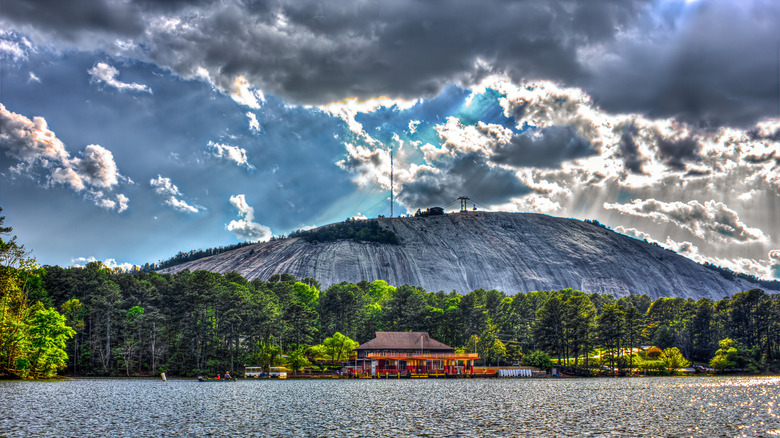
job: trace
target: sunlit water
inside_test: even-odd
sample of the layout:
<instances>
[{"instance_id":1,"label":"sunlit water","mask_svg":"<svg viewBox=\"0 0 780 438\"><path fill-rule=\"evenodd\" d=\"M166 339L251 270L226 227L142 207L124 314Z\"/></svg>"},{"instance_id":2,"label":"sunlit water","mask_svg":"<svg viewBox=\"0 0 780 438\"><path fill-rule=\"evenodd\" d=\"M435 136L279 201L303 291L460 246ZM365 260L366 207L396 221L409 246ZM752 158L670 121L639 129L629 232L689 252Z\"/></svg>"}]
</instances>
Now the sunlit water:
<instances>
[{"instance_id":1,"label":"sunlit water","mask_svg":"<svg viewBox=\"0 0 780 438\"><path fill-rule=\"evenodd\" d=\"M687 437L780 436L780 377L682 377L662 378L413 380L311 380L214 382L113 379L56 381L0 381L0 437L55 436L59 437L116 436L180 437L185 436L498 436Z\"/></svg>"}]
</instances>

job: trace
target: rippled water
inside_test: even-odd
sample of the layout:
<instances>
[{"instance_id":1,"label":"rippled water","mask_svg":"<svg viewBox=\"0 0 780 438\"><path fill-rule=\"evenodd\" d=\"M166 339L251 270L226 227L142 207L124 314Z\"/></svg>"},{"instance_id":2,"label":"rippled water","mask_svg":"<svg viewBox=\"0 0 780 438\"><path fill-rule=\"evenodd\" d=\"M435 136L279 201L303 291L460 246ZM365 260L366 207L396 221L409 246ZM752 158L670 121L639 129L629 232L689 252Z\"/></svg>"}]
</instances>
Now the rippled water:
<instances>
[{"instance_id":1,"label":"rippled water","mask_svg":"<svg viewBox=\"0 0 780 438\"><path fill-rule=\"evenodd\" d=\"M780 436L780 377L680 377L676 378L566 379L383 380L311 380L214 382L107 379L93 380L0 382L0 436L15 437L42 436L437 436L591 436L595 437L632 436L684 437Z\"/></svg>"}]
</instances>

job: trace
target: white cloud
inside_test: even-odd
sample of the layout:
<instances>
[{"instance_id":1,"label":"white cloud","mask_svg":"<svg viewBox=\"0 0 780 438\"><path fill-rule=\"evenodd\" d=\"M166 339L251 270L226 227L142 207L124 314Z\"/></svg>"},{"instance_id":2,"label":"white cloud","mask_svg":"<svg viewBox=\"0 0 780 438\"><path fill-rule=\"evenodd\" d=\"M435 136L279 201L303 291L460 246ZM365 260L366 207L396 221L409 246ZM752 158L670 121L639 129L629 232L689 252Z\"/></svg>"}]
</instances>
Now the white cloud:
<instances>
[{"instance_id":1,"label":"white cloud","mask_svg":"<svg viewBox=\"0 0 780 438\"><path fill-rule=\"evenodd\" d=\"M254 133L256 133L260 132L260 125L258 120L256 114L255 114L251 112L246 112L246 115L248 119L250 131Z\"/></svg>"},{"instance_id":2,"label":"white cloud","mask_svg":"<svg viewBox=\"0 0 780 438\"><path fill-rule=\"evenodd\" d=\"M636 229L637 228L628 228L621 226L617 226L614 230L618 233L640 240L644 240L650 242L656 242L649 234Z\"/></svg>"},{"instance_id":3,"label":"white cloud","mask_svg":"<svg viewBox=\"0 0 780 438\"><path fill-rule=\"evenodd\" d=\"M435 127L440 142L396 152L396 193L409 195L411 189L431 198L441 196L446 174L452 175L451 162L464 164L472 158L513 172L521 183L531 189L531 194L496 196L493 204L476 199L490 209L525 211L596 218L603 222L611 217L610 211L621 211L624 227L652 226L653 232L659 232L665 224L673 224L671 236L682 241L686 232L704 240L697 243L708 256L726 260L734 254L732 266L752 266L750 262L737 260L758 260L776 241L765 231L777 226L772 220L780 211L759 212L754 205L776 205L772 200L780 196L780 175L776 164L780 156L780 120L767 120L747 129L723 127L713 130L704 130L672 118L653 119L639 114L608 113L597 106L588 94L577 88L568 88L549 81L514 82L503 76L490 76L470 90L473 97L489 89L497 91L505 116L514 120L514 130L502 125L480 122L472 124L451 116ZM322 108L345 120L358 137L345 143L347 158L336 164L353 174L353 181L360 187L389 187L389 150L365 132L356 115L388 107L378 103L352 100ZM648 200L663 199L652 215L628 204L618 209L620 196ZM466 191L473 186L475 180L448 177L445 187ZM742 243L740 256L722 242ZM413 172L412 166L422 160L427 164ZM418 129L413 119L408 125L409 132ZM399 196L401 200L418 198Z\"/></svg>"},{"instance_id":4,"label":"white cloud","mask_svg":"<svg viewBox=\"0 0 780 438\"><path fill-rule=\"evenodd\" d=\"M169 196L177 196L181 194L177 186L172 182L170 178L164 177L158 174L158 177L150 180L150 185L154 188L156 193L160 195Z\"/></svg>"},{"instance_id":5,"label":"white cloud","mask_svg":"<svg viewBox=\"0 0 780 438\"><path fill-rule=\"evenodd\" d=\"M88 145L85 149L80 158L76 158L72 160L73 165L78 168L79 172L89 185L105 188L109 188L118 184L118 175L117 167L111 152L99 145Z\"/></svg>"},{"instance_id":6,"label":"white cloud","mask_svg":"<svg viewBox=\"0 0 780 438\"><path fill-rule=\"evenodd\" d=\"M780 155L780 121L771 120L760 123L753 129L720 128L714 131L702 131L674 119L652 119L636 114L609 114L597 107L589 96L580 89L563 87L551 82L539 81L516 84L503 76L491 76L472 89L472 96L484 92L489 88L498 92L505 116L515 119L515 130L530 128L521 135L502 126L480 122L470 126L452 116L436 127L442 146L427 144L419 148L425 160L435 170L450 160L470 154L479 154L492 164L516 171L518 179L533 189L533 193L493 207L548 213L603 215L603 201L583 211L583 200L599 196L608 203L616 193L630 194L638 198L652 199L662 196L672 202L687 204L692 199L703 199L697 203L710 215L707 224L695 221L684 227L685 220L667 221L699 236L718 236L719 242L724 240L766 245L770 238L760 229L769 225L747 205L780 196L780 176L775 163ZM565 147L558 162L543 166L530 160L539 157L527 154L535 147L548 144L537 141L546 129L570 129L592 147L591 153L569 156ZM363 150L347 146L354 163L365 163ZM748 227L739 216L751 219L758 227ZM544 150L543 158L548 159L554 151ZM652 218L648 216L633 215L634 218Z\"/></svg>"},{"instance_id":7,"label":"white cloud","mask_svg":"<svg viewBox=\"0 0 780 438\"><path fill-rule=\"evenodd\" d=\"M320 107L321 110L333 116L338 117L345 121L352 132L370 142L376 142L369 134L365 132L361 123L357 122L356 117L358 113L370 113L382 108L394 108L398 110L408 109L414 106L419 100L414 100L392 99L384 97L362 100L354 98L338 102L334 102Z\"/></svg>"},{"instance_id":8,"label":"white cloud","mask_svg":"<svg viewBox=\"0 0 780 438\"><path fill-rule=\"evenodd\" d=\"M484 92L488 88L495 90L505 96L498 99L505 116L514 118L518 129L529 126L537 130L554 127L569 127L593 148L594 155L577 159L562 160L563 167L590 174L596 172L624 187L643 187L656 184L666 176L677 175L685 171L693 156L677 156L679 145L687 141L693 146L697 140L688 126L670 119L651 120L636 114L609 114L596 107L588 95L578 88L565 88L548 81L539 81L516 84L503 76L490 76L473 89L474 93ZM482 142L490 139L490 130L482 135L489 137ZM496 140L506 142L506 139L498 138Z\"/></svg>"},{"instance_id":9,"label":"white cloud","mask_svg":"<svg viewBox=\"0 0 780 438\"><path fill-rule=\"evenodd\" d=\"M270 228L264 225L254 222L254 208L247 204L244 194L230 196L230 202L238 211L238 215L240 219L231 221L226 227L227 230L233 232L235 236L239 239L252 242L265 241L269 240L272 236Z\"/></svg>"},{"instance_id":10,"label":"white cloud","mask_svg":"<svg viewBox=\"0 0 780 438\"><path fill-rule=\"evenodd\" d=\"M722 203L714 201L708 201L703 204L697 201L689 201L685 203L680 201L670 202L664 202L653 199L636 199L627 204L613 203L604 203L603 207L608 210L615 210L621 213L640 217L649 218L655 221L672 223L702 239L713 238L723 241L738 243L747 243L757 241L767 241L767 236L759 229L749 227L740 220L736 211L732 210Z\"/></svg>"},{"instance_id":11,"label":"white cloud","mask_svg":"<svg viewBox=\"0 0 780 438\"><path fill-rule=\"evenodd\" d=\"M550 197L537 194L532 194L519 198L513 200L514 207L513 210L524 212L533 212L549 214L559 212L562 210L561 204L551 199ZM499 207L500 211L504 209Z\"/></svg>"},{"instance_id":12,"label":"white cloud","mask_svg":"<svg viewBox=\"0 0 780 438\"><path fill-rule=\"evenodd\" d=\"M129 198L123 194L119 193L112 198L110 194L105 193L100 190L94 190L90 189L85 192L85 198L91 200L96 206L111 211L116 210L119 214L127 210L129 202Z\"/></svg>"},{"instance_id":13,"label":"white cloud","mask_svg":"<svg viewBox=\"0 0 780 438\"><path fill-rule=\"evenodd\" d=\"M596 106L588 94L577 88L567 88L548 81L534 81L517 84L506 77L493 75L472 88L470 97L484 92L489 88L498 92L505 116L515 120L515 131L500 125L481 122L469 126L453 116L435 127L441 145L426 144L418 148L427 165L418 169L432 174L447 168L449 162L470 154L479 154L488 164L517 172L519 181L533 189L533 193L511 202L488 207L511 207L525 211L573 213L583 192L608 194L623 191L649 198L662 190L665 198L690 201L692 190L697 190L696 197L730 203L759 198L769 190L780 196L780 174L773 165L772 157L780 157L780 143L776 140L780 122L764 122L758 125L753 135L750 131L723 128L714 132L705 132L673 119L652 119L636 114L609 114ZM345 143L348 158L336 164L354 174L354 182L362 187L376 185L389 188L389 156L386 148L367 134L356 118L357 114L392 107L395 101L376 99L362 102L353 99L320 108L345 120L359 139ZM409 169L421 157L396 154L396 170ZM403 192L405 181L396 177L397 192ZM749 241L761 232L751 229L744 237ZM413 119L409 124L410 133L418 127ZM729 195L738 186L745 189ZM407 108L415 102L404 101Z\"/></svg>"},{"instance_id":14,"label":"white cloud","mask_svg":"<svg viewBox=\"0 0 780 438\"><path fill-rule=\"evenodd\" d=\"M138 268L138 266L131 263L126 262L122 263L117 263L116 259L112 258L108 258L101 262L106 268L112 269L116 269L124 271L129 271L134 268ZM96 258L92 256L88 257L79 257L71 259L71 266L80 268L84 266L89 263L98 262Z\"/></svg>"},{"instance_id":15,"label":"white cloud","mask_svg":"<svg viewBox=\"0 0 780 438\"><path fill-rule=\"evenodd\" d=\"M118 185L121 177L111 151L99 145L87 145L79 156L72 157L65 146L49 128L45 118L39 117L29 118L9 111L0 103L0 149L4 149L7 156L20 161L24 164L12 167L13 171L30 175L37 170L43 171L48 184L61 184L77 192L85 191L85 197L93 201L97 206L111 210L124 211L127 207L127 199L122 203L109 199L104 190L111 190Z\"/></svg>"},{"instance_id":16,"label":"white cloud","mask_svg":"<svg viewBox=\"0 0 780 438\"><path fill-rule=\"evenodd\" d=\"M389 189L391 185L390 176L391 167L390 162L390 150L388 149L345 143L348 158L337 162L338 166L354 174L353 180L359 187L370 187L376 184L384 189ZM403 185L417 180L418 175L424 172L438 173L438 169L428 165L418 165L413 162L409 152L400 148L395 151L394 158L394 182L396 191L400 191Z\"/></svg>"},{"instance_id":17,"label":"white cloud","mask_svg":"<svg viewBox=\"0 0 780 438\"><path fill-rule=\"evenodd\" d=\"M416 131L421 122L422 121L416 120L411 120L408 125L409 132L412 134L416 133Z\"/></svg>"},{"instance_id":18,"label":"white cloud","mask_svg":"<svg viewBox=\"0 0 780 438\"><path fill-rule=\"evenodd\" d=\"M32 44L28 39L15 33L7 31L0 30L0 58L10 59L12 61L23 61L27 59L30 52L34 51Z\"/></svg>"},{"instance_id":19,"label":"white cloud","mask_svg":"<svg viewBox=\"0 0 780 438\"><path fill-rule=\"evenodd\" d=\"M0 40L0 55L3 57L9 58L13 60L21 60L26 58L26 52L22 49L18 43L6 40Z\"/></svg>"},{"instance_id":20,"label":"white cloud","mask_svg":"<svg viewBox=\"0 0 780 438\"><path fill-rule=\"evenodd\" d=\"M208 147L211 151L211 154L215 157L234 162L236 165L243 166L249 169L253 169L255 167L248 162L246 150L239 147L219 143L209 142Z\"/></svg>"},{"instance_id":21,"label":"white cloud","mask_svg":"<svg viewBox=\"0 0 780 438\"><path fill-rule=\"evenodd\" d=\"M164 177L158 174L158 177L150 180L150 185L159 196L164 197L163 204L171 207L175 210L182 213L196 213L202 210L205 210L205 207L190 204L180 198L182 194L177 186L172 181L170 178Z\"/></svg>"},{"instance_id":22,"label":"white cloud","mask_svg":"<svg viewBox=\"0 0 780 438\"><path fill-rule=\"evenodd\" d=\"M4 105L0 103L0 142L0 146L6 150L6 154L12 157L28 163L32 163L39 160L43 161L45 165L52 165L64 163L71 158L64 145L48 127L46 120L42 117L35 117L31 120L24 116L7 110Z\"/></svg>"},{"instance_id":23,"label":"white cloud","mask_svg":"<svg viewBox=\"0 0 780 438\"><path fill-rule=\"evenodd\" d=\"M122 212L128 209L129 198L123 194L119 193L121 194L117 194L117 203L118 209L117 211L121 213Z\"/></svg>"},{"instance_id":24,"label":"white cloud","mask_svg":"<svg viewBox=\"0 0 780 438\"><path fill-rule=\"evenodd\" d=\"M107 86L112 87L120 91L135 92L152 93L152 90L146 85L135 83L126 83L118 80L119 71L115 67L101 62L96 64L86 72L89 72L91 83L103 84Z\"/></svg>"},{"instance_id":25,"label":"white cloud","mask_svg":"<svg viewBox=\"0 0 780 438\"><path fill-rule=\"evenodd\" d=\"M177 198L173 196L169 196L164 202L164 204L170 206L176 210L183 213L196 213L200 210L197 206L193 206L189 204L185 201Z\"/></svg>"},{"instance_id":26,"label":"white cloud","mask_svg":"<svg viewBox=\"0 0 780 438\"><path fill-rule=\"evenodd\" d=\"M265 100L264 94L260 90L254 89L250 89L252 88L249 82L244 77L240 76L234 80L232 87L232 92L229 96L236 102L254 109L260 109L260 102L264 102Z\"/></svg>"}]
</instances>

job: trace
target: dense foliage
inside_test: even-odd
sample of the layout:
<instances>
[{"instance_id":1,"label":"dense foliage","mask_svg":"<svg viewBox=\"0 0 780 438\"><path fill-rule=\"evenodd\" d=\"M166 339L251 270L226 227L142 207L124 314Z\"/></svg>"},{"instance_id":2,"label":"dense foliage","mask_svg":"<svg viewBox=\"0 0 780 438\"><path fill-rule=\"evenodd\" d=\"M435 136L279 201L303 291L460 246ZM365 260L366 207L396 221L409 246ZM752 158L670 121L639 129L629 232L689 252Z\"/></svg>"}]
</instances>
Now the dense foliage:
<instances>
[{"instance_id":1,"label":"dense foliage","mask_svg":"<svg viewBox=\"0 0 780 438\"><path fill-rule=\"evenodd\" d=\"M8 239L2 237L13 230L9 227L3 227L4 217L0 217L0 376L11 375L18 377L51 377L66 365L67 358L65 341L76 333L65 324L65 318L54 309L48 306L49 302L43 289L41 277L46 273L36 265L36 261L29 257L23 246L18 244L15 237Z\"/></svg>"},{"instance_id":2,"label":"dense foliage","mask_svg":"<svg viewBox=\"0 0 780 438\"><path fill-rule=\"evenodd\" d=\"M547 368L547 354L557 362L583 372L608 369L610 373L624 373L630 369L668 373L692 360L707 364L722 348L717 342L727 338L734 340L726 350L726 360L715 361L726 369L777 370L780 363L780 299L761 290L750 290L718 301L663 298L653 301L641 294L619 298L570 290L529 292L508 296L496 290L476 290L466 294L431 292L409 286L394 287L383 281L335 284L322 291L315 279L298 280L288 275L275 275L269 281L247 280L236 273L222 275L204 271L169 274L118 272L93 262L82 268L47 267L44 282L48 300L60 309L77 335L67 344L70 355L67 372L85 375L145 375L164 371L174 376L241 370L244 365L324 368L344 360L353 340L362 343L373 338L375 331L428 331L434 338L467 352L477 351L487 365L537 361ZM729 353L737 341L740 355ZM659 348L645 351L639 348L648 344Z\"/></svg>"},{"instance_id":3,"label":"dense foliage","mask_svg":"<svg viewBox=\"0 0 780 438\"><path fill-rule=\"evenodd\" d=\"M572 290L524 292L509 296L500 291L478 289L464 295L453 292L429 292L407 285L395 287L381 281L335 284L323 290L314 278L299 280L287 274L272 276L268 281L248 280L234 272L223 275L204 271L165 274L112 270L95 261L82 268L38 267L15 238L0 240L0 375L47 377L62 371L76 375L146 375L166 372L171 375L214 374L250 366L325 369L346 359L356 344L373 339L375 331L427 331L434 338L465 352L478 352L484 364L527 363L548 369L554 361L579 373L673 372L693 361L721 370L780 371L780 297L755 288L715 302L707 299L660 298L654 301L642 294L616 298L609 296ZM0 236L11 233L0 218Z\"/></svg>"},{"instance_id":4,"label":"dense foliage","mask_svg":"<svg viewBox=\"0 0 780 438\"><path fill-rule=\"evenodd\" d=\"M398 239L393 231L382 228L376 220L354 220L348 219L347 221L329 225L309 230L301 230L295 231L288 236L292 238L295 237L301 238L310 243L323 242L329 242L339 240L350 240L394 244L399 244Z\"/></svg>"}]
</instances>

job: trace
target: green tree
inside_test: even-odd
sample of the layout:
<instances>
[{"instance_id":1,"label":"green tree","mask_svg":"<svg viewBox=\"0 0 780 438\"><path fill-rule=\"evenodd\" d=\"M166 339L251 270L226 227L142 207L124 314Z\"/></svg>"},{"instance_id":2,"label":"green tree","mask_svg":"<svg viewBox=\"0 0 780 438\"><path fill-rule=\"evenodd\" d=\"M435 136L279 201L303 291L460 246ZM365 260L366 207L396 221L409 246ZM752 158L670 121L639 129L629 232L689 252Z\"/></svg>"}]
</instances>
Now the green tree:
<instances>
[{"instance_id":1,"label":"green tree","mask_svg":"<svg viewBox=\"0 0 780 438\"><path fill-rule=\"evenodd\" d=\"M696 311L691 321L691 325L692 359L701 360L705 360L710 357L717 346L714 327L715 317L715 306L712 300L706 298L699 300L696 304Z\"/></svg>"},{"instance_id":2,"label":"green tree","mask_svg":"<svg viewBox=\"0 0 780 438\"><path fill-rule=\"evenodd\" d=\"M710 361L710 366L715 369L721 372L727 369L736 369L755 368L755 364L752 358L752 351L736 340L729 338L725 338L718 343L720 347Z\"/></svg>"},{"instance_id":3,"label":"green tree","mask_svg":"<svg viewBox=\"0 0 780 438\"><path fill-rule=\"evenodd\" d=\"M43 288L42 277L46 271L37 266L35 259L30 257L23 245L18 244L16 236L9 238L3 236L12 232L12 228L2 226L6 217L0 216L0 374L9 374L17 376L47 377L53 375L67 363L67 355L64 350L65 342L72 330L63 323L59 324L61 316L53 309L47 309L41 301L51 302Z\"/></svg>"},{"instance_id":4,"label":"green tree","mask_svg":"<svg viewBox=\"0 0 780 438\"><path fill-rule=\"evenodd\" d=\"M270 367L277 366L282 355L282 350L279 346L264 342L259 342L256 352L253 356L252 363L256 363L265 370L263 371L270 372Z\"/></svg>"},{"instance_id":5,"label":"green tree","mask_svg":"<svg viewBox=\"0 0 780 438\"><path fill-rule=\"evenodd\" d=\"M625 329L625 311L623 307L613 302L605 306L598 318L598 336L601 343L605 350L613 376L616 365L621 369L621 361L618 360L622 352Z\"/></svg>"},{"instance_id":6,"label":"green tree","mask_svg":"<svg viewBox=\"0 0 780 438\"><path fill-rule=\"evenodd\" d=\"M490 322L486 331L485 330L479 338L478 345L480 350L482 351L484 363L487 364L493 363L497 365L507 354L505 345L498 337L498 326Z\"/></svg>"},{"instance_id":7,"label":"green tree","mask_svg":"<svg viewBox=\"0 0 780 438\"><path fill-rule=\"evenodd\" d=\"M134 306L126 311L124 322L125 326L123 331L124 335L123 343L114 349L115 355L121 358L124 364L126 376L130 376L130 370L134 365L133 357L140 351L140 332L141 320L144 314L144 309L139 306Z\"/></svg>"},{"instance_id":8,"label":"green tree","mask_svg":"<svg viewBox=\"0 0 780 438\"><path fill-rule=\"evenodd\" d=\"M355 337L362 317L362 311L365 304L364 294L362 290L354 284L346 282L330 286L320 298L320 319L321 325L320 336L324 336L330 333L346 333L351 336Z\"/></svg>"},{"instance_id":9,"label":"green tree","mask_svg":"<svg viewBox=\"0 0 780 438\"><path fill-rule=\"evenodd\" d=\"M769 332L772 320L772 303L770 298L762 289L751 289L734 295L731 300L730 306L732 338L738 341L743 345L751 346L766 357L770 356L772 342Z\"/></svg>"},{"instance_id":10,"label":"green tree","mask_svg":"<svg viewBox=\"0 0 780 438\"><path fill-rule=\"evenodd\" d=\"M74 336L72 340L73 348L73 373L78 374L79 341L78 336L83 330L85 327L84 317L86 312L79 299L75 298L71 298L60 306L60 312L66 318L66 322L74 331Z\"/></svg>"},{"instance_id":11,"label":"green tree","mask_svg":"<svg viewBox=\"0 0 780 438\"><path fill-rule=\"evenodd\" d=\"M540 309L536 312L536 319L533 326L534 330L534 338L539 349L556 353L559 365L564 352L566 341L566 328L565 324L566 316L566 310L563 301L559 295L554 295L548 299Z\"/></svg>"},{"instance_id":12,"label":"green tree","mask_svg":"<svg viewBox=\"0 0 780 438\"><path fill-rule=\"evenodd\" d=\"M635 349L639 346L643 336L642 335L645 327L643 314L635 307L630 307L626 309L624 316L625 326L624 334L626 346L629 350L629 369L634 366L633 361Z\"/></svg>"},{"instance_id":13,"label":"green tree","mask_svg":"<svg viewBox=\"0 0 780 438\"><path fill-rule=\"evenodd\" d=\"M538 310L548 298L550 292L532 292L525 294L519 293L512 297L510 308L508 310L508 316L505 321L506 326L505 330L513 335L520 345L522 351L531 351L536 349L536 341L534 337L534 322L536 318L536 314Z\"/></svg>"},{"instance_id":14,"label":"green tree","mask_svg":"<svg viewBox=\"0 0 780 438\"><path fill-rule=\"evenodd\" d=\"M316 309L319 305L320 291L315 287L309 284L302 282L295 282L293 286L296 296L297 301L302 305L310 309Z\"/></svg>"},{"instance_id":15,"label":"green tree","mask_svg":"<svg viewBox=\"0 0 780 438\"><path fill-rule=\"evenodd\" d=\"M340 333L336 332L332 337L326 338L318 349L319 353L323 355L330 362L336 364L341 362L349 358L353 354L353 350L359 346L359 343Z\"/></svg>"},{"instance_id":16,"label":"green tree","mask_svg":"<svg viewBox=\"0 0 780 438\"><path fill-rule=\"evenodd\" d=\"M393 298L396 288L390 285L385 280L376 280L371 282L367 289L366 294L372 302L383 306Z\"/></svg>"},{"instance_id":17,"label":"green tree","mask_svg":"<svg viewBox=\"0 0 780 438\"><path fill-rule=\"evenodd\" d=\"M46 309L39 303L35 307L28 321L31 351L29 375L35 377L51 377L67 365L66 341L75 335L75 331L65 324L65 317L52 308Z\"/></svg>"},{"instance_id":18,"label":"green tree","mask_svg":"<svg viewBox=\"0 0 780 438\"><path fill-rule=\"evenodd\" d=\"M682 298L661 297L654 301L650 306L646 314L648 337L652 343L662 348L668 348L674 346L689 348L683 344L688 342L689 334L683 333L686 329L689 320L696 309L695 302L686 300Z\"/></svg>"},{"instance_id":19,"label":"green tree","mask_svg":"<svg viewBox=\"0 0 780 438\"><path fill-rule=\"evenodd\" d=\"M461 342L466 342L468 336L478 335L486 330L488 322L488 312L481 297L477 291L472 291L471 293L461 296L457 304L458 308L458 317L453 319L458 322L459 336Z\"/></svg>"},{"instance_id":20,"label":"green tree","mask_svg":"<svg viewBox=\"0 0 780 438\"><path fill-rule=\"evenodd\" d=\"M663 363L665 367L670 373L674 374L680 369L689 366L690 362L686 359L685 359L680 351L677 347L670 348L664 349L662 353L659 358Z\"/></svg>"},{"instance_id":21,"label":"green tree","mask_svg":"<svg viewBox=\"0 0 780 438\"><path fill-rule=\"evenodd\" d=\"M306 347L304 346L299 346L287 353L286 363L289 368L295 372L299 371L305 367L311 362L305 357Z\"/></svg>"},{"instance_id":22,"label":"green tree","mask_svg":"<svg viewBox=\"0 0 780 438\"><path fill-rule=\"evenodd\" d=\"M575 360L574 365L577 366L580 354L584 352L587 368L588 353L594 337L592 335L595 324L595 319L596 310L589 298L579 291L574 291L564 302L566 321L565 319L567 350L567 361L569 356L574 355Z\"/></svg>"},{"instance_id":23,"label":"green tree","mask_svg":"<svg viewBox=\"0 0 780 438\"><path fill-rule=\"evenodd\" d=\"M522 361L522 365L535 367L543 370L548 371L552 369L553 365L552 361L548 354L540 350L536 350L524 355Z\"/></svg>"},{"instance_id":24,"label":"green tree","mask_svg":"<svg viewBox=\"0 0 780 438\"><path fill-rule=\"evenodd\" d=\"M407 285L403 285L395 290L393 298L389 301L385 307L385 327L394 331L418 331L423 330L429 308L424 290Z\"/></svg>"}]
</instances>

